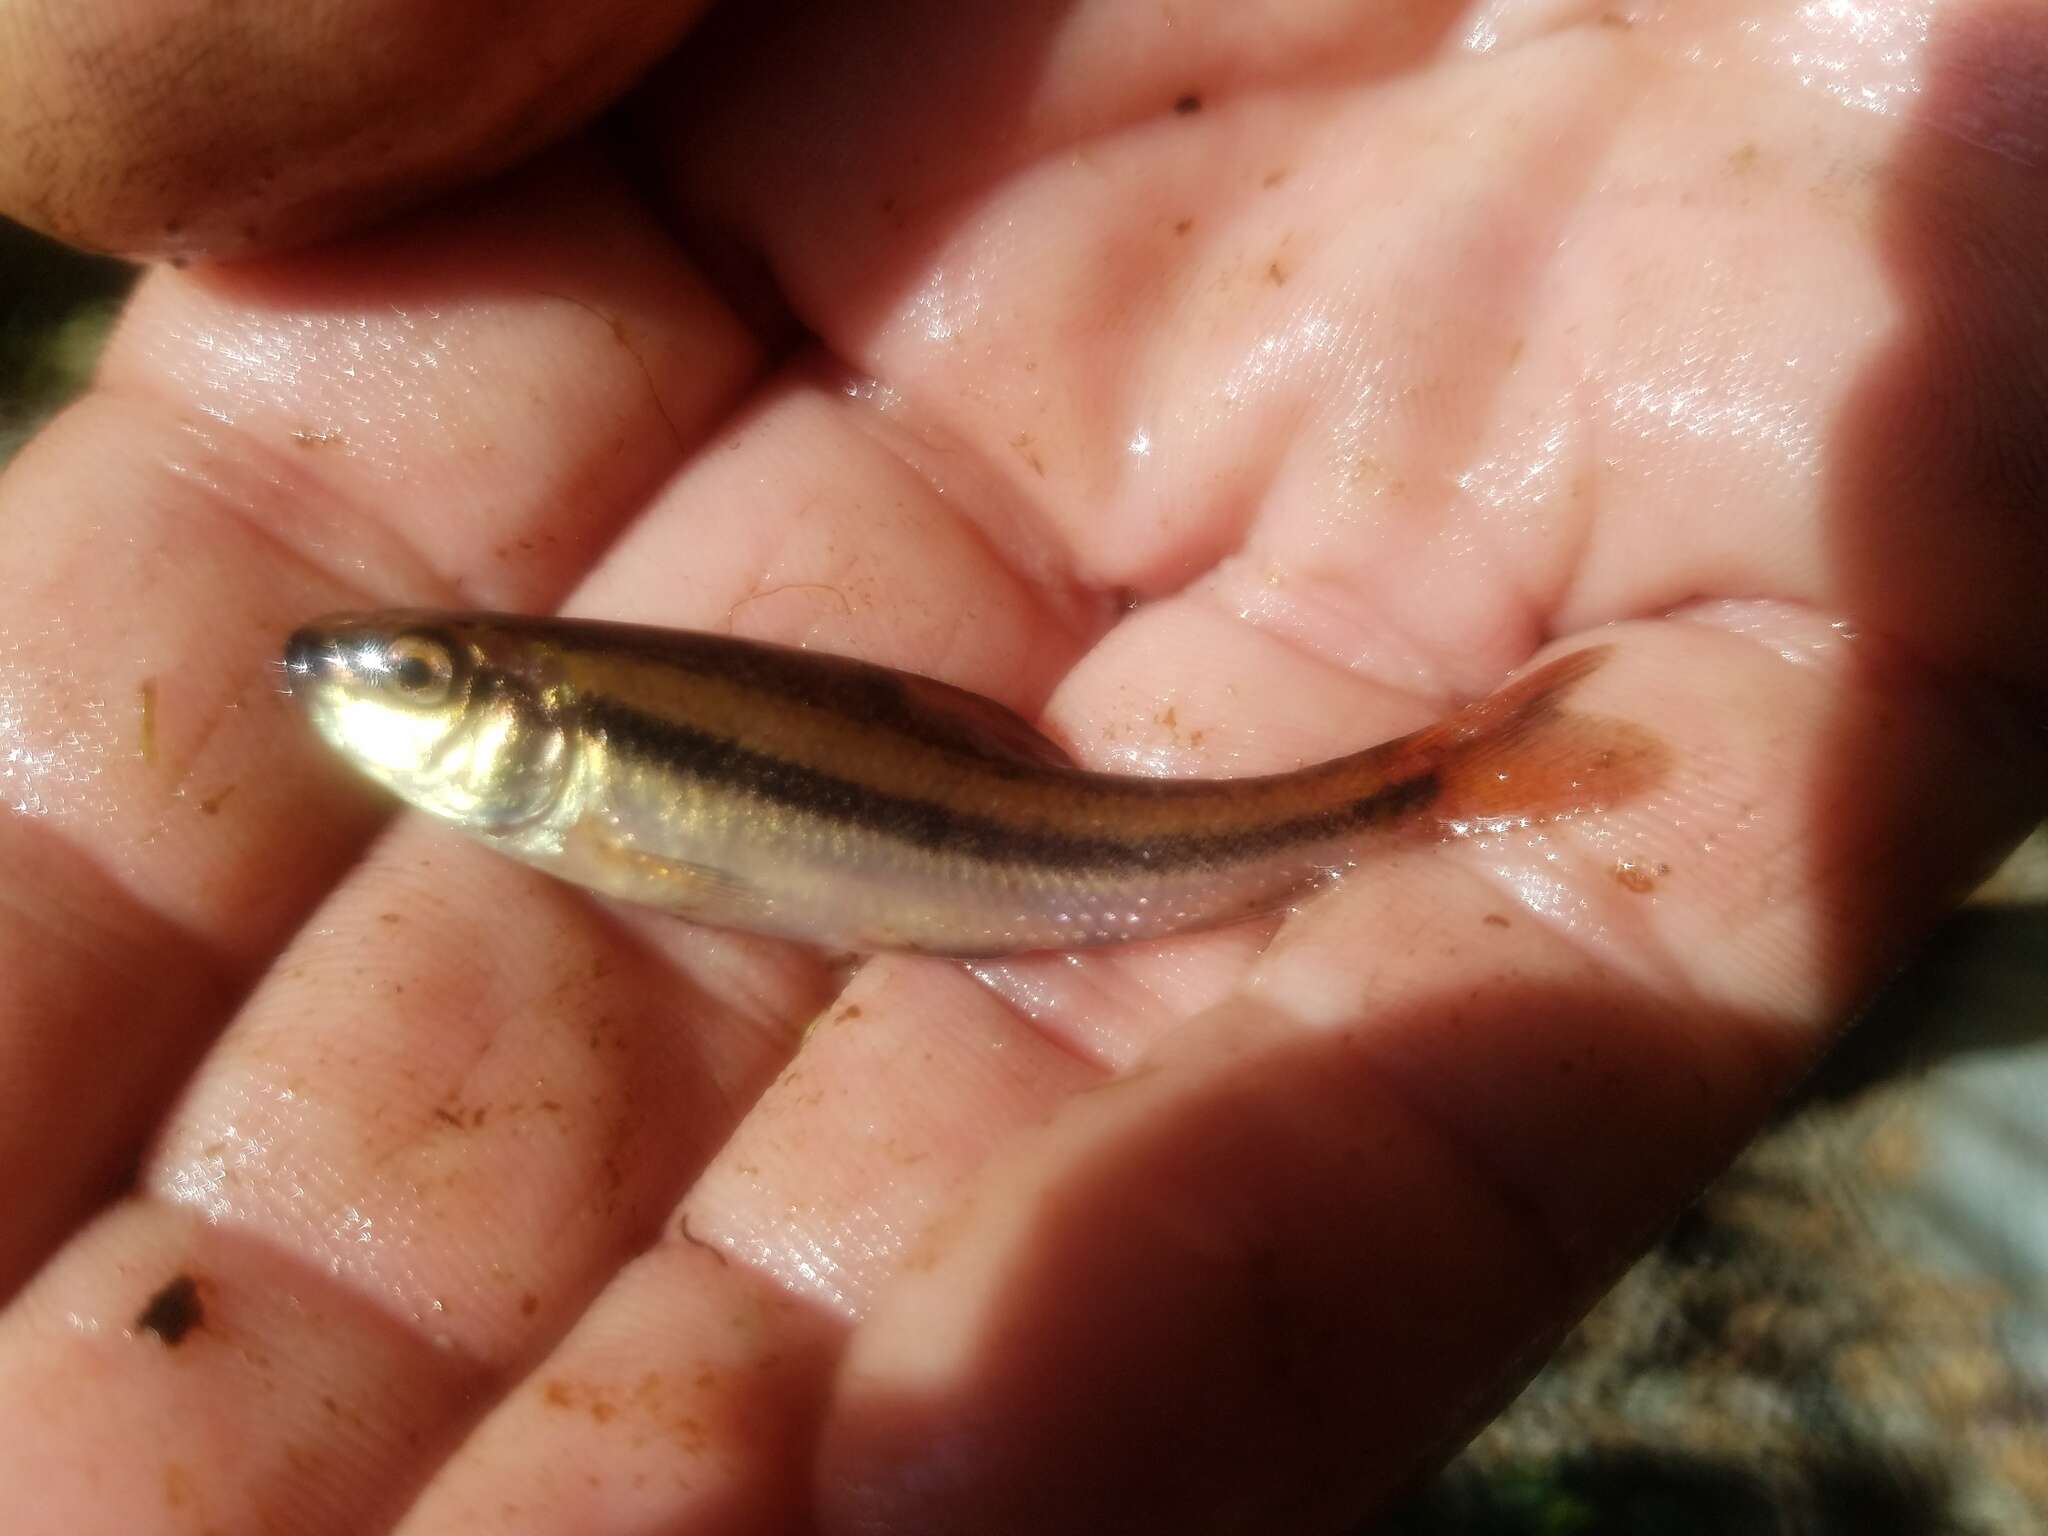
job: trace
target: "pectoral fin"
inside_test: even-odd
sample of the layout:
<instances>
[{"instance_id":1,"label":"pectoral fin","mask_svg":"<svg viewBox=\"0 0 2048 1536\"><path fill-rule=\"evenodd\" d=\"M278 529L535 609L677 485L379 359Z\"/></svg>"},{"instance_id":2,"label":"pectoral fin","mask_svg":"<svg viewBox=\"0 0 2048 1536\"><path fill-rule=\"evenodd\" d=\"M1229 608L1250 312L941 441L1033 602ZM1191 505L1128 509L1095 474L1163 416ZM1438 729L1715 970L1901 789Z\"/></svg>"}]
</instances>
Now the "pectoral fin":
<instances>
[{"instance_id":1,"label":"pectoral fin","mask_svg":"<svg viewBox=\"0 0 2048 1536\"><path fill-rule=\"evenodd\" d=\"M564 850L578 880L604 893L704 922L768 931L775 930L776 903L770 895L741 876L711 866L657 855L621 845L583 827L570 835Z\"/></svg>"}]
</instances>

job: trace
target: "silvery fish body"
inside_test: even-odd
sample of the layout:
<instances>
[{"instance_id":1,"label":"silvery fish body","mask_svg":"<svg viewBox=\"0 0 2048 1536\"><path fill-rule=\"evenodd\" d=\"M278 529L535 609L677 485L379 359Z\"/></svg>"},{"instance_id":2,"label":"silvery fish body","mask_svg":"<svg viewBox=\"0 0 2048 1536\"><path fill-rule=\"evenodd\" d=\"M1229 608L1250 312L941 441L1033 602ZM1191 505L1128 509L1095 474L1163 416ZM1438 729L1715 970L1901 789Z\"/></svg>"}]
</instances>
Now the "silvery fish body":
<instances>
[{"instance_id":1,"label":"silvery fish body","mask_svg":"<svg viewBox=\"0 0 2048 1536\"><path fill-rule=\"evenodd\" d=\"M1291 773L1227 780L1164 779L1088 772L1004 706L935 680L843 658L704 633L494 614L391 612L333 616L298 631L286 645L286 672L317 729L338 751L411 804L567 881L705 921L856 950L903 949L961 956L1091 946L1205 927L1267 911L1353 866L1376 838L1570 813L1641 791L1659 768L1656 744L1633 726L1561 710L1560 697L1604 660L1604 649L1576 651L1422 732Z\"/></svg>"}]
</instances>

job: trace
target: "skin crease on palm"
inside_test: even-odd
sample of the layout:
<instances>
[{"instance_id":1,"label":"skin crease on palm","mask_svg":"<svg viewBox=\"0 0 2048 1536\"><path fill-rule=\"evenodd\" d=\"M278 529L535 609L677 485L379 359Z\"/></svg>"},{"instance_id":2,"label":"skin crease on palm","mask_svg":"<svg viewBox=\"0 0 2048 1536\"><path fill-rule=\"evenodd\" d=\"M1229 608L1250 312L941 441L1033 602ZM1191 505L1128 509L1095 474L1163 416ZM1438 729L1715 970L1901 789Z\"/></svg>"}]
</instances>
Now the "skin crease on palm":
<instances>
[{"instance_id":1,"label":"skin crease on palm","mask_svg":"<svg viewBox=\"0 0 2048 1536\"><path fill-rule=\"evenodd\" d=\"M0 1476L20 1532L1337 1531L1454 1446L1748 1134L1930 923L2042 808L2048 48L2027 4L1140 4L762 6L633 39L649 74L604 132L350 234L351 219L490 166L508 113L542 138L585 108L557 80L627 7L517 10L490 51L456 26L379 48L370 0L294 11L332 70L298 100L235 7L21 5L0 12L14 212L126 249L310 245L147 278L91 392L0 479L0 1168ZM380 603L550 608L789 640L938 674L1033 715L1088 764L1159 773L1248 773L1317 759L1407 730L1595 632L1617 652L1577 703L1657 731L1677 767L1645 803L1503 837L1396 849L1280 920L1096 957L862 964L606 906L387 809L326 760L274 688L277 640L313 612ZM379 139L340 135L421 78L446 80L447 114ZM183 95L176 48L202 52L225 87ZM358 52L361 102L323 98Z\"/></svg>"}]
</instances>

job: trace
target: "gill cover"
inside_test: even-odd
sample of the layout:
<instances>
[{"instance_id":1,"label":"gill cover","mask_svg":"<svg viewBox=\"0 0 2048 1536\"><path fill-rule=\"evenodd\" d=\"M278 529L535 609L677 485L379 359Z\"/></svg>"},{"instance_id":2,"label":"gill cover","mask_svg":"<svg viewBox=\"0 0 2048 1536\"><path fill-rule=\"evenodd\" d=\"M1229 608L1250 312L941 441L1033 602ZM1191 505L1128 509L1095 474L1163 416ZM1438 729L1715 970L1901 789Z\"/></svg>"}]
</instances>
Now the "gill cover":
<instances>
[{"instance_id":1,"label":"gill cover","mask_svg":"<svg viewBox=\"0 0 2048 1536\"><path fill-rule=\"evenodd\" d=\"M285 666L291 688L324 738L356 767L420 810L481 833L505 832L525 824L552 805L569 771L568 738L542 677L544 659L531 644L482 624L413 622L407 614L331 616L296 632L286 645Z\"/></svg>"}]
</instances>

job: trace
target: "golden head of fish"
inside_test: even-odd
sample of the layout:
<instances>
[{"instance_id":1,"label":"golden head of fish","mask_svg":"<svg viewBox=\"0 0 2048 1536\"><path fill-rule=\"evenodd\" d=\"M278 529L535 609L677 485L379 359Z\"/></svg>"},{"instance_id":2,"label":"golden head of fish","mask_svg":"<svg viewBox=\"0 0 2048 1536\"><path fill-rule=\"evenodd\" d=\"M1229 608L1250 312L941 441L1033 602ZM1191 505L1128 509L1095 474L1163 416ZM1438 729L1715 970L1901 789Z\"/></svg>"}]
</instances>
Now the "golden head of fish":
<instances>
[{"instance_id":1,"label":"golden head of fish","mask_svg":"<svg viewBox=\"0 0 2048 1536\"><path fill-rule=\"evenodd\" d=\"M420 810L479 831L509 831L545 812L558 797L572 765L566 712L547 648L527 635L478 617L382 612L331 615L295 631L286 642L284 664L290 688L322 736L357 767Z\"/></svg>"}]
</instances>

